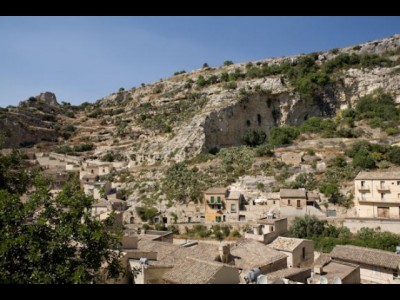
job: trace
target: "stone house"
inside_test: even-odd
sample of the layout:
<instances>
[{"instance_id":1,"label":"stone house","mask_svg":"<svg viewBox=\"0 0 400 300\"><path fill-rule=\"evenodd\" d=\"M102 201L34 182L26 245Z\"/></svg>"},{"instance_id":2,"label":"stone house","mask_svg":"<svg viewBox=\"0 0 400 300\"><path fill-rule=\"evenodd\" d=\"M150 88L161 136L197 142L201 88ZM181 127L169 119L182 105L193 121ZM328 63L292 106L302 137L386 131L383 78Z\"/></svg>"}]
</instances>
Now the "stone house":
<instances>
[{"instance_id":1,"label":"stone house","mask_svg":"<svg viewBox=\"0 0 400 300\"><path fill-rule=\"evenodd\" d=\"M307 205L307 201L306 190L304 189L280 189L280 205L281 207L286 206L293 206L299 208L301 208Z\"/></svg>"},{"instance_id":2,"label":"stone house","mask_svg":"<svg viewBox=\"0 0 400 300\"><path fill-rule=\"evenodd\" d=\"M267 274L278 270L287 268L287 262L286 255L256 241L249 239L242 239L227 249L228 251L228 262L233 265L241 271L240 274L241 283L245 282L244 278L251 269L260 269L261 274Z\"/></svg>"},{"instance_id":3,"label":"stone house","mask_svg":"<svg viewBox=\"0 0 400 300\"><path fill-rule=\"evenodd\" d=\"M92 209L92 216L97 216L101 214L112 210L112 204L108 201L104 199L102 199L97 202L93 204Z\"/></svg>"},{"instance_id":4,"label":"stone house","mask_svg":"<svg viewBox=\"0 0 400 300\"><path fill-rule=\"evenodd\" d=\"M288 267L306 267L311 266L314 261L314 248L313 241L304 239L292 238L283 237L279 236L271 243L266 246L268 246L283 253L287 255L287 263Z\"/></svg>"},{"instance_id":5,"label":"stone house","mask_svg":"<svg viewBox=\"0 0 400 300\"><path fill-rule=\"evenodd\" d=\"M84 191L86 195L89 195L94 197L94 199L100 199L106 196L110 193L111 189L111 183L109 182L97 182L93 183L84 183L83 186Z\"/></svg>"},{"instance_id":6,"label":"stone house","mask_svg":"<svg viewBox=\"0 0 400 300\"><path fill-rule=\"evenodd\" d=\"M314 261L313 275L308 281L308 283L313 284L317 284L321 282L322 276L331 284L336 282L334 281L340 279L341 284L361 284L360 271L360 266L356 264L351 263L337 260L332 260L328 254L321 253L321 255Z\"/></svg>"},{"instance_id":7,"label":"stone house","mask_svg":"<svg viewBox=\"0 0 400 300\"><path fill-rule=\"evenodd\" d=\"M245 233L245 239L252 239L258 241L262 243L267 244L279 236L287 233L287 218L283 218L277 219L270 218L265 218L259 219L255 222L258 224L253 225L253 232L250 233L248 232Z\"/></svg>"},{"instance_id":8,"label":"stone house","mask_svg":"<svg viewBox=\"0 0 400 300\"><path fill-rule=\"evenodd\" d=\"M357 216L361 218L383 218L400 219L400 172L360 172L356 177L354 181L355 195L354 199Z\"/></svg>"},{"instance_id":9,"label":"stone house","mask_svg":"<svg viewBox=\"0 0 400 300\"><path fill-rule=\"evenodd\" d=\"M224 222L228 220L228 217L230 220L239 221L239 212L242 208L244 202L244 198L242 194L237 192L231 192L226 188L216 187L214 188L210 188L204 192L205 214L205 222Z\"/></svg>"},{"instance_id":10,"label":"stone house","mask_svg":"<svg viewBox=\"0 0 400 300\"><path fill-rule=\"evenodd\" d=\"M348 245L336 245L329 255L334 261L342 261L360 265L360 274L362 282L370 283L391 284L395 283L399 285L400 281L399 273L400 261L400 255L390 252L382 250L361 247Z\"/></svg>"}]
</instances>

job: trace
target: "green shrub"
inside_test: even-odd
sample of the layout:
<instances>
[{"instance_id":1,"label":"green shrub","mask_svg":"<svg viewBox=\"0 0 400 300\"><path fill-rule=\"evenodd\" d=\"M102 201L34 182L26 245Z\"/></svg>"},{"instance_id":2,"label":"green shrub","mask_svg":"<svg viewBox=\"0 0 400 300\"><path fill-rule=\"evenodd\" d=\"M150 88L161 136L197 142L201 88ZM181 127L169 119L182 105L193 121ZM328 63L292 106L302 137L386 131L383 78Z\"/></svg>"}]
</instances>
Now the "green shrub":
<instances>
[{"instance_id":1,"label":"green shrub","mask_svg":"<svg viewBox=\"0 0 400 300\"><path fill-rule=\"evenodd\" d=\"M242 137L243 142L247 145L251 147L255 147L260 145L264 143L266 139L266 133L261 129L248 129L244 135Z\"/></svg>"},{"instance_id":2,"label":"green shrub","mask_svg":"<svg viewBox=\"0 0 400 300\"><path fill-rule=\"evenodd\" d=\"M286 126L280 127L273 127L270 131L268 139L268 142L270 146L276 146L287 145L291 144L293 140L297 138L297 137L300 133L298 129L296 127L287 125Z\"/></svg>"},{"instance_id":3,"label":"green shrub","mask_svg":"<svg viewBox=\"0 0 400 300\"><path fill-rule=\"evenodd\" d=\"M186 73L186 71L184 70L180 70L182 71L178 71L174 73L175 76L178 75Z\"/></svg>"},{"instance_id":4,"label":"green shrub","mask_svg":"<svg viewBox=\"0 0 400 300\"><path fill-rule=\"evenodd\" d=\"M233 63L233 61L229 60L225 60L227 61L224 61L223 65L226 66L232 65Z\"/></svg>"},{"instance_id":5,"label":"green shrub","mask_svg":"<svg viewBox=\"0 0 400 300\"><path fill-rule=\"evenodd\" d=\"M157 209L158 208L150 207L136 207L136 211L141 219L143 221L147 221L152 222L154 217L160 214L159 213Z\"/></svg>"},{"instance_id":6,"label":"green shrub","mask_svg":"<svg viewBox=\"0 0 400 300\"><path fill-rule=\"evenodd\" d=\"M233 90L237 88L237 83L233 81L234 82L227 82L223 84L223 88L227 90Z\"/></svg>"}]
</instances>

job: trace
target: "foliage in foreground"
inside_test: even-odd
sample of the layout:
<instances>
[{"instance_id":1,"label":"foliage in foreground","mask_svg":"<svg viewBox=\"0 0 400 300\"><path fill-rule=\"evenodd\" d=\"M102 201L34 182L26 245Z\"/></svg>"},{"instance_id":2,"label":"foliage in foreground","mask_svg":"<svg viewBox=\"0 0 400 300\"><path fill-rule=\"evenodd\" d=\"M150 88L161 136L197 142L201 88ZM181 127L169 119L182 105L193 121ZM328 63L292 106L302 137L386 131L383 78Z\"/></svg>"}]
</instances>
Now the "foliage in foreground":
<instances>
[{"instance_id":1,"label":"foliage in foreground","mask_svg":"<svg viewBox=\"0 0 400 300\"><path fill-rule=\"evenodd\" d=\"M107 278L116 278L122 271L119 261L119 234L108 229L112 224L111 217L104 223L92 218L90 212L93 202L93 198L87 196L80 190L78 181L74 180L68 183L56 197L51 196L48 182L41 178L34 178L32 183L35 189L27 201L21 202L20 195L26 192L27 186L18 190L8 186L2 185L0 191L0 283L92 283L101 282L105 279L102 266L107 265ZM16 174L25 172L20 159L16 157L13 162L13 168ZM5 174L6 170L0 169L1 176L17 182L20 176ZM0 156L1 166L7 157Z\"/></svg>"}]
</instances>

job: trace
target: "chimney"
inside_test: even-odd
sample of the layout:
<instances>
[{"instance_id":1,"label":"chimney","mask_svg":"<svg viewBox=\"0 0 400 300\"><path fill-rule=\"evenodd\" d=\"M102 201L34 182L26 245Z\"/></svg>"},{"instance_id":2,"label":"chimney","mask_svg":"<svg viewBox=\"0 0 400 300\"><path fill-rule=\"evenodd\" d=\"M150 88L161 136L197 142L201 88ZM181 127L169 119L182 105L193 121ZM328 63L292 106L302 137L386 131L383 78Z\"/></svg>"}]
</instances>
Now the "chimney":
<instances>
[{"instance_id":1,"label":"chimney","mask_svg":"<svg viewBox=\"0 0 400 300\"><path fill-rule=\"evenodd\" d=\"M224 246L219 246L218 251L219 251L219 255L222 263L229 263L230 257L230 249L229 245L222 245Z\"/></svg>"}]
</instances>

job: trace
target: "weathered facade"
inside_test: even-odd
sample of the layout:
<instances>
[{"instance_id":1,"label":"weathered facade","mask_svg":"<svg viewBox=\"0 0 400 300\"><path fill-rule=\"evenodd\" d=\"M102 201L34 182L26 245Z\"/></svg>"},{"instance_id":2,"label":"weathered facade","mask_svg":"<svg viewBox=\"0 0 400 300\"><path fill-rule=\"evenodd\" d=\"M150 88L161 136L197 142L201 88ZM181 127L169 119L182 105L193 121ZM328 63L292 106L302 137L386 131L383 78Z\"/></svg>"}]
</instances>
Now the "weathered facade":
<instances>
[{"instance_id":1,"label":"weathered facade","mask_svg":"<svg viewBox=\"0 0 400 300\"><path fill-rule=\"evenodd\" d=\"M337 245L329 255L335 260L343 261L347 262L354 263L360 266L360 270L361 280L366 283L394 284L392 283L400 284L399 270L400 264L400 255L386 251L361 247L345 245Z\"/></svg>"},{"instance_id":2,"label":"weathered facade","mask_svg":"<svg viewBox=\"0 0 400 300\"><path fill-rule=\"evenodd\" d=\"M355 205L358 217L365 218L383 218L400 219L400 172L360 172L354 180L355 194Z\"/></svg>"},{"instance_id":3,"label":"weathered facade","mask_svg":"<svg viewBox=\"0 0 400 300\"><path fill-rule=\"evenodd\" d=\"M287 261L288 267L306 267L311 266L314 261L314 248L313 241L304 239L291 238L283 237L279 237L271 243L268 246L283 253L287 255Z\"/></svg>"}]
</instances>

